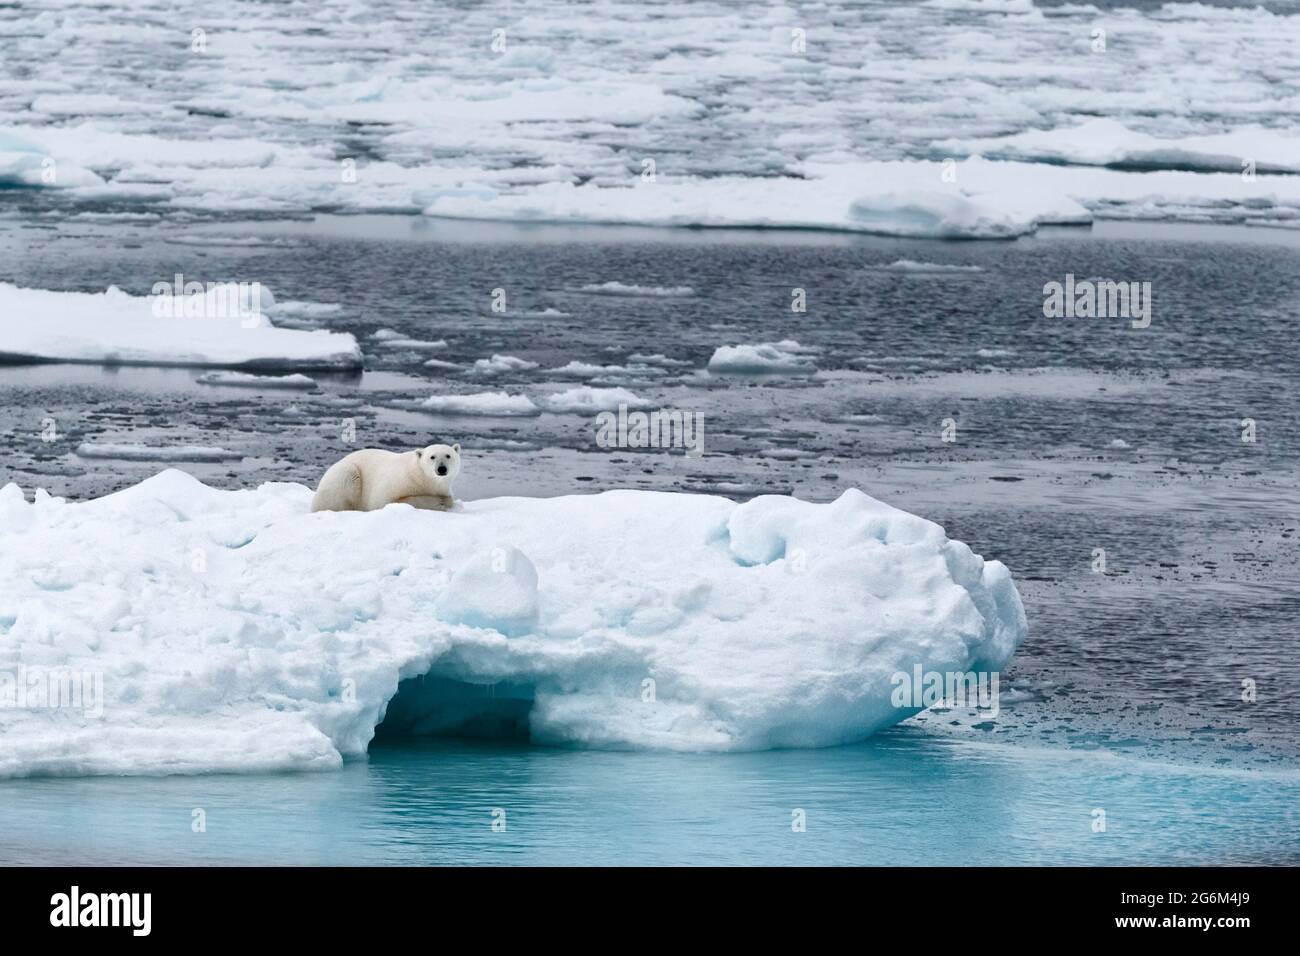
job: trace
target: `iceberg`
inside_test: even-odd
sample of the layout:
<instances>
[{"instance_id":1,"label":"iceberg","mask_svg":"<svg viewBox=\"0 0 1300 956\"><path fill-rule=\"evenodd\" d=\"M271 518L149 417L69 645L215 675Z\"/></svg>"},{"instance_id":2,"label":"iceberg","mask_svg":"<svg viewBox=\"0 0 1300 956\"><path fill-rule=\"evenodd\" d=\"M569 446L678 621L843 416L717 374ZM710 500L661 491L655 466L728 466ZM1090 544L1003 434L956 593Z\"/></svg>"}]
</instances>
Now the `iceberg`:
<instances>
[{"instance_id":1,"label":"iceberg","mask_svg":"<svg viewBox=\"0 0 1300 956\"><path fill-rule=\"evenodd\" d=\"M121 365L187 366L274 369L341 369L361 367L362 354L352 334L276 328L260 309L274 308L273 297L263 289L256 313L242 307L249 304L218 294L221 290L164 300L179 316L190 302L203 317L171 317L155 315L155 297L131 295L113 286L103 293L64 292L24 288L0 282L0 362L70 362ZM241 308L224 310L215 306L233 304ZM238 286L230 284L231 295L240 295Z\"/></svg>"},{"instance_id":2,"label":"iceberg","mask_svg":"<svg viewBox=\"0 0 1300 956\"><path fill-rule=\"evenodd\" d=\"M891 674L999 670L1027 634L1024 610L1008 569L947 537L940 526L849 489L829 504L768 495L740 504L718 496L631 490L545 499L508 497L466 502L450 513L419 511L400 504L372 513L310 513L311 490L295 483L267 483L253 490L218 491L173 468L112 495L76 504L38 491L30 503L15 484L0 492L0 775L157 774L331 769L365 752L378 727L384 732L521 732L534 743L574 747L716 751L829 746L859 740L916 712L891 702ZM72 685L81 676L86 697L46 707L26 691Z\"/></svg>"}]
</instances>

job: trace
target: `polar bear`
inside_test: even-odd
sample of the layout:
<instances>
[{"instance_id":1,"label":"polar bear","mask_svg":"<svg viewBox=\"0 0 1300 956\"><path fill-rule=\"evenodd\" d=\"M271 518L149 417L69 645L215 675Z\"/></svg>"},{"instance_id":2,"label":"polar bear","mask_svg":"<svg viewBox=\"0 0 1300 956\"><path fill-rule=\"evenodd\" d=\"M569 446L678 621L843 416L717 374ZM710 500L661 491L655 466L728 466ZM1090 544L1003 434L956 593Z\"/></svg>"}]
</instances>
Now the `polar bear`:
<instances>
[{"instance_id":1,"label":"polar bear","mask_svg":"<svg viewBox=\"0 0 1300 956\"><path fill-rule=\"evenodd\" d=\"M453 445L437 444L403 453L397 453L376 449L364 449L349 454L326 471L320 482L312 503L312 511L378 510L391 503L403 502L420 509L446 511L453 507L452 484L460 470L460 447L458 443Z\"/></svg>"}]
</instances>

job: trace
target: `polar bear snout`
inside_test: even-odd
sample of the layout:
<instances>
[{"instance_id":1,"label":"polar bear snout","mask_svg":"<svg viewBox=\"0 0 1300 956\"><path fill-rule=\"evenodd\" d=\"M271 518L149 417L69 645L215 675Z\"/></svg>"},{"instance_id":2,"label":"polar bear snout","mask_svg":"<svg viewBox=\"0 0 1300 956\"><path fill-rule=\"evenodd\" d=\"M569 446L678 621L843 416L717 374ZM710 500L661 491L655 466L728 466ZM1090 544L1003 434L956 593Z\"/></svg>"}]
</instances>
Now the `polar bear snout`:
<instances>
[{"instance_id":1,"label":"polar bear snout","mask_svg":"<svg viewBox=\"0 0 1300 956\"><path fill-rule=\"evenodd\" d=\"M448 466L444 463L439 463L436 468L436 474L440 476L446 476L448 472Z\"/></svg>"}]
</instances>

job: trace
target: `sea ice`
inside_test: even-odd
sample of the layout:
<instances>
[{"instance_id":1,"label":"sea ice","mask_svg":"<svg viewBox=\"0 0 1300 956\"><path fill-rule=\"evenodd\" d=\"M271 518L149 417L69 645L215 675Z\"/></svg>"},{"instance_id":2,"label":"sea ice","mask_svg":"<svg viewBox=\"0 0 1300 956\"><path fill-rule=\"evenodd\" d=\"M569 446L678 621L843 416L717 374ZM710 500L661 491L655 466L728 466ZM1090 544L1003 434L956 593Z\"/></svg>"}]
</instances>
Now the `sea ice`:
<instances>
[{"instance_id":1,"label":"sea ice","mask_svg":"<svg viewBox=\"0 0 1300 956\"><path fill-rule=\"evenodd\" d=\"M628 389L621 387L600 388L588 386L580 386L547 396L543 400L544 407L549 411L557 413L592 414L603 411L617 411L621 405L634 409L647 408L650 404Z\"/></svg>"},{"instance_id":2,"label":"sea ice","mask_svg":"<svg viewBox=\"0 0 1300 956\"><path fill-rule=\"evenodd\" d=\"M539 415L541 410L525 395L509 393L503 391L467 394L431 396L419 404L426 411L450 415L469 415L506 417Z\"/></svg>"},{"instance_id":3,"label":"sea ice","mask_svg":"<svg viewBox=\"0 0 1300 956\"><path fill-rule=\"evenodd\" d=\"M237 460L243 457L240 453L214 446L176 445L151 445L139 443L115 443L83 442L77 446L76 453L80 458L95 459L109 459L154 462L214 462Z\"/></svg>"},{"instance_id":4,"label":"sea ice","mask_svg":"<svg viewBox=\"0 0 1300 956\"><path fill-rule=\"evenodd\" d=\"M202 317L160 317L154 311L154 297L132 296L112 286L104 293L62 292L23 288L0 282L0 362L47 361L110 364L216 367L333 369L361 367L361 352L352 334L275 328L267 314L218 308L216 291L173 300L182 308L192 302ZM263 290L263 308L273 302L268 290ZM222 306L235 300L224 298Z\"/></svg>"},{"instance_id":5,"label":"sea ice","mask_svg":"<svg viewBox=\"0 0 1300 956\"><path fill-rule=\"evenodd\" d=\"M494 354L489 358L476 360L470 371L477 375L495 375L510 372L530 371L539 367L538 363L508 355Z\"/></svg>"},{"instance_id":6,"label":"sea ice","mask_svg":"<svg viewBox=\"0 0 1300 956\"><path fill-rule=\"evenodd\" d=\"M330 209L510 220L841 229L985 238L1025 233L1044 223L1135 216L1232 222L1286 223L1300 213L1300 177L1240 178L1245 159L1262 172L1297 169L1300 58L1294 5L1146 4L1142 8L1004 0L830 1L812 11L754 0L600 4L586 17L553 0L476 3L449 19L438 6L356 8L247 6L233 26L218 0L194 0L193 20L223 24L207 33L204 53L176 57L176 39L148 5L79 7L74 19L55 0L32 0L12 9L4 21L6 78L0 78L0 185L26 187L52 214L227 216ZM1103 178L1054 163L1111 165ZM499 28L508 42L494 50L483 40ZM976 154L1012 158L995 169Z\"/></svg>"},{"instance_id":7,"label":"sea ice","mask_svg":"<svg viewBox=\"0 0 1300 956\"><path fill-rule=\"evenodd\" d=\"M709 372L740 375L814 375L817 370L815 365L805 354L797 342L787 341L749 345L725 346L717 348L709 360L708 366Z\"/></svg>"},{"instance_id":8,"label":"sea ice","mask_svg":"<svg viewBox=\"0 0 1300 956\"><path fill-rule=\"evenodd\" d=\"M532 741L570 746L718 751L827 746L861 739L914 713L890 702L895 673L1000 670L1026 635L1025 613L1007 568L946 537L941 527L852 490L824 505L770 495L741 504L710 495L623 491L549 498L499 498L465 502L452 512L418 511L400 504L372 513L310 513L311 489L284 482L236 492L212 489L181 471L168 470L113 495L77 504L39 492L30 503L12 483L0 492L0 695L55 677L99 676L97 699L0 707L0 774L151 774L332 768L364 752L391 702L417 725L422 699L393 702L403 679L425 677L424 687L449 689L438 711L442 729L481 723L496 706L524 707Z\"/></svg>"},{"instance_id":9,"label":"sea ice","mask_svg":"<svg viewBox=\"0 0 1300 956\"><path fill-rule=\"evenodd\" d=\"M277 389L312 389L317 387L316 381L308 376L298 373L280 376L270 375L259 375L230 371L214 371L197 376L196 382L207 385L252 388Z\"/></svg>"}]
</instances>

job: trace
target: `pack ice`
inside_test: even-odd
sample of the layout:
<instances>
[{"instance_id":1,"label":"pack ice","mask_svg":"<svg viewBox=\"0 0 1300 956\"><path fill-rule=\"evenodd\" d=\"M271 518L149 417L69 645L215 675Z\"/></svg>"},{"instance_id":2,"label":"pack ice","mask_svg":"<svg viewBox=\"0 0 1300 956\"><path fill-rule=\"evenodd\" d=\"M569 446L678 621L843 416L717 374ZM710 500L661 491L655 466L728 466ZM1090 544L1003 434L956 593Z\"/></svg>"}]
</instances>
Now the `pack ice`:
<instances>
[{"instance_id":1,"label":"pack ice","mask_svg":"<svg viewBox=\"0 0 1300 956\"><path fill-rule=\"evenodd\" d=\"M166 773L337 768L345 757L363 754L382 720L412 733L494 728L518 718L531 741L553 745L707 751L828 746L861 739L914 713L891 705L891 675L901 671L997 670L1005 665L1027 632L1023 607L1007 568L946 537L942 527L851 490L829 504L768 495L740 504L715 496L629 491L546 499L500 498L469 502L446 514L396 505L371 513L309 513L310 489L282 482L242 491L213 490L182 471L167 470L121 492L75 504L38 492L30 503L13 483L0 493L0 775ZM16 698L23 688L55 675L100 675L101 698L78 707Z\"/></svg>"}]
</instances>

